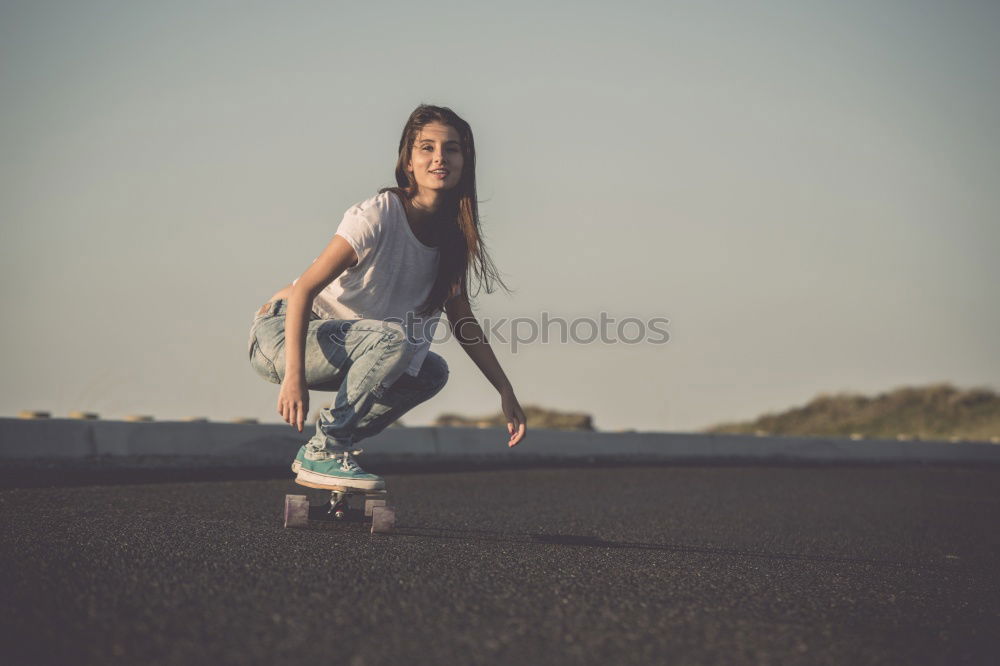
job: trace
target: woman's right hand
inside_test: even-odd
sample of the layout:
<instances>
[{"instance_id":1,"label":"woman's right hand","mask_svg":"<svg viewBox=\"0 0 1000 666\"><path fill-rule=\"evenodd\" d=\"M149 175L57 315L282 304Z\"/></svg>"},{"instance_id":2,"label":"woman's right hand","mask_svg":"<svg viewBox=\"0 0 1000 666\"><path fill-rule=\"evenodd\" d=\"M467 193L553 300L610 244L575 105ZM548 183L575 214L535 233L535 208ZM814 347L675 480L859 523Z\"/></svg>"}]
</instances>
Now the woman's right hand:
<instances>
[{"instance_id":1,"label":"woman's right hand","mask_svg":"<svg viewBox=\"0 0 1000 666\"><path fill-rule=\"evenodd\" d=\"M293 377L287 376L282 383L278 399L277 410L282 417L284 421L297 428L299 432L303 432L303 426L308 413L309 395L304 376Z\"/></svg>"}]
</instances>

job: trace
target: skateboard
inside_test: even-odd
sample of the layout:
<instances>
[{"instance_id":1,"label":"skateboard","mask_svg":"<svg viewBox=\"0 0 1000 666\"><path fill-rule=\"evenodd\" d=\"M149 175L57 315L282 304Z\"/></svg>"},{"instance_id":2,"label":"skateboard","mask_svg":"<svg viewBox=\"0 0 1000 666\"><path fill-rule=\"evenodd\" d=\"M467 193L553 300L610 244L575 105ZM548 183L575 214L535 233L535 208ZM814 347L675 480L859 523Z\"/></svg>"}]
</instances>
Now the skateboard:
<instances>
[{"instance_id":1,"label":"skateboard","mask_svg":"<svg viewBox=\"0 0 1000 666\"><path fill-rule=\"evenodd\" d=\"M371 490L339 486L319 486L296 479L296 483L305 487L306 495L285 495L284 524L286 528L291 527L302 528L309 527L311 523L371 523L371 534L386 534L392 532L395 522L395 511L387 505L387 495L385 490Z\"/></svg>"}]
</instances>

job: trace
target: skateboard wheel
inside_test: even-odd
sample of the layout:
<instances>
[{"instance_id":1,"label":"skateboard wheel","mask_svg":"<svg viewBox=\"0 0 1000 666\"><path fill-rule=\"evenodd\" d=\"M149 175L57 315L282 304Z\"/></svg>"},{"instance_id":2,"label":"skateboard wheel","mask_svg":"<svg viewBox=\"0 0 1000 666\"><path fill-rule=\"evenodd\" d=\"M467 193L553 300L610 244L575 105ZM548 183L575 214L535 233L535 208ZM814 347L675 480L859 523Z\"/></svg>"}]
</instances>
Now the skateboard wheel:
<instances>
[{"instance_id":1,"label":"skateboard wheel","mask_svg":"<svg viewBox=\"0 0 1000 666\"><path fill-rule=\"evenodd\" d=\"M304 495L286 495L285 501L284 524L285 528L292 527L306 527L308 523L309 507L309 503L308 498Z\"/></svg>"},{"instance_id":2,"label":"skateboard wheel","mask_svg":"<svg viewBox=\"0 0 1000 666\"><path fill-rule=\"evenodd\" d=\"M395 524L395 513L392 508L384 506L374 506L372 512L372 520L373 518L371 534L388 534L393 531Z\"/></svg>"},{"instance_id":3,"label":"skateboard wheel","mask_svg":"<svg viewBox=\"0 0 1000 666\"><path fill-rule=\"evenodd\" d=\"M365 498L364 516L367 518L372 517L374 507L384 507L386 504L384 497L379 499L369 498Z\"/></svg>"}]
</instances>

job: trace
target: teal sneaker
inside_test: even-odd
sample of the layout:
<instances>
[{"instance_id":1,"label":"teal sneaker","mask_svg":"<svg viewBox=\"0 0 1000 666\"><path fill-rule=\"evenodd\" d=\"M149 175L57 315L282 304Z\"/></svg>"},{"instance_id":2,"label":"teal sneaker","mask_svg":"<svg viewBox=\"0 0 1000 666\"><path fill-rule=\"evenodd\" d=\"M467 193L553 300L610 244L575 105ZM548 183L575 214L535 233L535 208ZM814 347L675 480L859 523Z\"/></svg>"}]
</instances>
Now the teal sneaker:
<instances>
[{"instance_id":1,"label":"teal sneaker","mask_svg":"<svg viewBox=\"0 0 1000 666\"><path fill-rule=\"evenodd\" d=\"M297 474L301 468L302 464L305 460L306 445L302 445L299 450L291 466L292 474Z\"/></svg>"},{"instance_id":2,"label":"teal sneaker","mask_svg":"<svg viewBox=\"0 0 1000 666\"><path fill-rule=\"evenodd\" d=\"M321 459L313 460L305 458L305 447L303 446L292 465L292 471L297 474L296 481L302 485L321 488L351 488L367 490L383 490L385 486L383 478L377 475L366 473L352 457L362 453L363 449L338 453L323 452Z\"/></svg>"}]
</instances>

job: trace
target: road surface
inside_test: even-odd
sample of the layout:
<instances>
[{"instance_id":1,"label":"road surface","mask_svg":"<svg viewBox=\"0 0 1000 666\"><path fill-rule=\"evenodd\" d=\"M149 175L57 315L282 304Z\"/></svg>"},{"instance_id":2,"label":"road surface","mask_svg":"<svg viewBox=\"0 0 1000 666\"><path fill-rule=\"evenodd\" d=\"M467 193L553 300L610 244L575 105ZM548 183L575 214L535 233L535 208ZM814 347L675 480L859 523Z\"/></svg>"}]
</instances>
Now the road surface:
<instances>
[{"instance_id":1,"label":"road surface","mask_svg":"<svg viewBox=\"0 0 1000 666\"><path fill-rule=\"evenodd\" d=\"M301 490L287 479L0 489L0 585L5 597L0 613L1 661L11 664L469 664L980 664L1000 661L1000 467L874 467L657 466L396 474L386 477L399 528L392 536L373 536L353 525L301 531L282 528L282 496Z\"/></svg>"}]
</instances>

